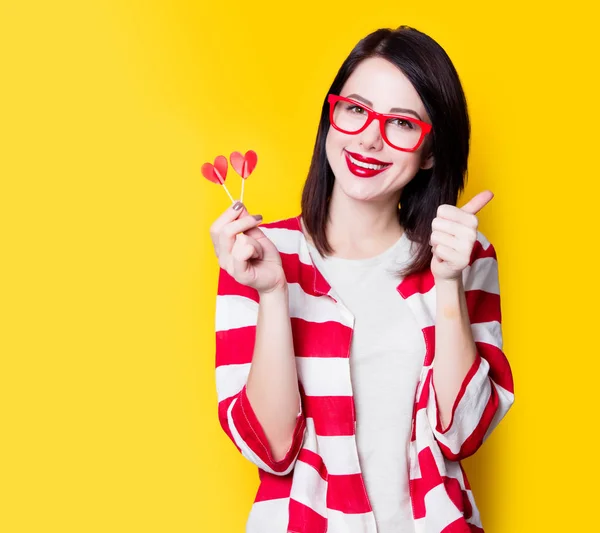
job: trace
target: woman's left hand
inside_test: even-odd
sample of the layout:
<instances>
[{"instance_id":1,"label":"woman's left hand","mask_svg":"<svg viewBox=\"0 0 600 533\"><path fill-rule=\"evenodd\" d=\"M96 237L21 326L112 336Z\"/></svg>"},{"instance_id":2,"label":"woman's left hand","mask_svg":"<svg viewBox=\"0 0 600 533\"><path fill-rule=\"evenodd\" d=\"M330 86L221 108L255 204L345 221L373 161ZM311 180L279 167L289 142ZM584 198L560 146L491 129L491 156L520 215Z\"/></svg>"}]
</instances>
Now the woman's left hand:
<instances>
[{"instance_id":1,"label":"woman's left hand","mask_svg":"<svg viewBox=\"0 0 600 533\"><path fill-rule=\"evenodd\" d=\"M488 190L478 194L461 208L446 204L439 206L436 217L432 222L432 231L430 242L432 246L433 257L431 263L431 270L435 280L456 280L461 279L463 269L469 265L471 253L477 238L478 219L476 215L494 196L492 192Z\"/></svg>"}]
</instances>

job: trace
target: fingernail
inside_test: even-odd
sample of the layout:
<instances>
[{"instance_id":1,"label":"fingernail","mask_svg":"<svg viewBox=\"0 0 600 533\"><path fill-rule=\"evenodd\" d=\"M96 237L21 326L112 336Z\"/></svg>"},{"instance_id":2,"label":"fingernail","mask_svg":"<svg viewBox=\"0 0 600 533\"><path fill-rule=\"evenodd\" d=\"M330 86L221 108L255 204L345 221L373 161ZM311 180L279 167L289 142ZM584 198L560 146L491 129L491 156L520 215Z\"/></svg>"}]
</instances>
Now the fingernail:
<instances>
[{"instance_id":1,"label":"fingernail","mask_svg":"<svg viewBox=\"0 0 600 533\"><path fill-rule=\"evenodd\" d=\"M232 206L233 208L233 209L237 211L242 209L244 206L242 202L238 201Z\"/></svg>"},{"instance_id":2,"label":"fingernail","mask_svg":"<svg viewBox=\"0 0 600 533\"><path fill-rule=\"evenodd\" d=\"M258 221L259 221L263 219L262 215L253 215L253 219L254 218Z\"/></svg>"}]
</instances>

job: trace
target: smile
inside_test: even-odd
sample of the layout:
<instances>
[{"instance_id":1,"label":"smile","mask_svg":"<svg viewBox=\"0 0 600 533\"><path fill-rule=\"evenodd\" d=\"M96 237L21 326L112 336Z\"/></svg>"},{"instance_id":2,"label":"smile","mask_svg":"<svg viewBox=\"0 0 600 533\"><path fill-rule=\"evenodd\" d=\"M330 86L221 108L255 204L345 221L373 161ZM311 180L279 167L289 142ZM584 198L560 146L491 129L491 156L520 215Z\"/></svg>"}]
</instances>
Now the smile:
<instances>
[{"instance_id":1,"label":"smile","mask_svg":"<svg viewBox=\"0 0 600 533\"><path fill-rule=\"evenodd\" d=\"M379 174L389 167L392 163L384 164L367 163L359 160L352 156L345 150L346 161L349 169L356 176L365 178L372 177Z\"/></svg>"}]
</instances>

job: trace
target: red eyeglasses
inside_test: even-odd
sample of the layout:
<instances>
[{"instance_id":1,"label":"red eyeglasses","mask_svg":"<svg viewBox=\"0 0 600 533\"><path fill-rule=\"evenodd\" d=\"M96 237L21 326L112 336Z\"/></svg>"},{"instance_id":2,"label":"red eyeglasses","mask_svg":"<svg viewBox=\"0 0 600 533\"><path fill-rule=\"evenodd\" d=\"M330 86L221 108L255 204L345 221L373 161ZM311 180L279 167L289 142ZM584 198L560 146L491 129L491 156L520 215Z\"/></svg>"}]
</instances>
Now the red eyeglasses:
<instances>
[{"instance_id":1,"label":"red eyeglasses","mask_svg":"<svg viewBox=\"0 0 600 533\"><path fill-rule=\"evenodd\" d=\"M330 123L338 131L348 134L357 134L365 130L374 119L379 121L381 134L386 143L395 149L410 152L417 150L425 137L432 129L431 125L415 118L402 115L379 113L371 109L364 104L352 99L329 93L327 100L330 105Z\"/></svg>"}]
</instances>

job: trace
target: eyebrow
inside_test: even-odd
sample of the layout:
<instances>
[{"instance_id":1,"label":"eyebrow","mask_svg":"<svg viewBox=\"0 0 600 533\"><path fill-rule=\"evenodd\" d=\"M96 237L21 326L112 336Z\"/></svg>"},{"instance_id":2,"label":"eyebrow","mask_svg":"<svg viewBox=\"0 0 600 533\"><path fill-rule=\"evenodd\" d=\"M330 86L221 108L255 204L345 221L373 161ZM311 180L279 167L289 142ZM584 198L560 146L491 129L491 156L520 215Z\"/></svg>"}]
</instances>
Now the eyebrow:
<instances>
[{"instance_id":1,"label":"eyebrow","mask_svg":"<svg viewBox=\"0 0 600 533\"><path fill-rule=\"evenodd\" d=\"M404 108L399 108L395 107L395 108L390 109L389 113L407 113L415 115L419 120L424 121L417 112L413 110ZM352 94L345 97L347 98L351 98L355 99L364 103L372 108L373 106L372 102L356 94Z\"/></svg>"}]
</instances>

